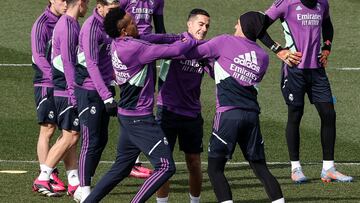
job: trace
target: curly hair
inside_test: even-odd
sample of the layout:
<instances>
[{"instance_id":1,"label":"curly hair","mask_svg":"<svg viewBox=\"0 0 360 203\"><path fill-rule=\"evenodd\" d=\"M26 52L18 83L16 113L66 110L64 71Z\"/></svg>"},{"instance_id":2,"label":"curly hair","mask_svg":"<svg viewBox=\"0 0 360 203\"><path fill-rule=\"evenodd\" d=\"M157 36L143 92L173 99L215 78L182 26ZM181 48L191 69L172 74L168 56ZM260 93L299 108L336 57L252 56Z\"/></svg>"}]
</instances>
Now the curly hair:
<instances>
[{"instance_id":1,"label":"curly hair","mask_svg":"<svg viewBox=\"0 0 360 203\"><path fill-rule=\"evenodd\" d=\"M123 28L119 27L118 28L119 21L123 19L126 14L126 13L123 9L117 8L112 8L107 14L104 19L104 27L105 31L108 35L108 36L112 38L116 38L120 36L120 30Z\"/></svg>"}]
</instances>

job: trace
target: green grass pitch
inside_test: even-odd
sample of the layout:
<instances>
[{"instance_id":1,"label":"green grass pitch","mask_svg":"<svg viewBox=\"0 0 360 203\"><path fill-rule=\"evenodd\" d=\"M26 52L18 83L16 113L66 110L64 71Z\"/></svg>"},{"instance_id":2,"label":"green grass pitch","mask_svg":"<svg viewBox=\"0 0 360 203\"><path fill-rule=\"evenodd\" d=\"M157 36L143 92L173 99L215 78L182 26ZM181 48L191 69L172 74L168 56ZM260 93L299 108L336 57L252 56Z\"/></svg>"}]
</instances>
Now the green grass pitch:
<instances>
[{"instance_id":1,"label":"green grass pitch","mask_svg":"<svg viewBox=\"0 0 360 203\"><path fill-rule=\"evenodd\" d=\"M289 178L288 154L284 135L287 115L286 106L281 95L279 86L280 72L280 63L271 52L270 67L260 86L259 102L262 109L261 118L261 127L265 142L267 161L280 163L269 166L274 175L278 178L287 202L360 202L360 115L360 74L359 70L344 71L339 68L353 67L360 68L360 59L357 55L360 45L359 33L360 21L357 14L360 7L360 0L329 0L335 32L333 47L327 71L332 87L333 94L337 97L336 107L337 117L337 138L335 154L338 169L356 179L353 183L333 183L325 184L320 181L321 160L320 129L320 120L314 107L307 102L301 126L301 159L304 164L304 171L311 181L307 184L294 185ZM36 161L36 147L38 128L36 121L32 82L33 72L32 67L8 67L1 65L0 70L0 170L27 170L25 174L0 174L0 202L68 202L72 200L66 196L54 199L45 198L31 191L31 185L38 172L38 164L30 161ZM2 15L0 19L0 64L31 64L30 43L31 26L47 4L45 0L14 1L4 0L0 2L0 11ZM186 30L186 16L191 9L197 7L206 9L211 14L211 24L208 38L224 33L233 33L236 21L240 14L249 10L264 10L271 5L272 0L165 0L165 24L167 32L178 33ZM225 170L231 186L235 202L269 202L263 188L246 164L228 164ZM204 138L205 152L201 155L204 163L207 159L206 147L209 139L214 109L214 82L206 76L202 88L203 117L205 121ZM172 184L170 202L188 202L187 170L185 164L177 164L177 174L172 178ZM121 182L102 202L129 202L143 181L128 178ZM112 119L110 126L110 136L108 145L102 156L103 161L114 161L119 128L116 119ZM206 172L207 165L203 164L204 181L201 202L214 203L216 199ZM281 28L278 21L269 31L277 41L284 43ZM98 181L111 165L108 163L101 163L93 182ZM232 163L244 161L240 150L236 148ZM183 154L175 150L174 157L176 162L184 162ZM91 1L91 5L88 14L92 11L95 1ZM63 163L58 168L64 172ZM156 202L153 196L148 202Z\"/></svg>"}]
</instances>

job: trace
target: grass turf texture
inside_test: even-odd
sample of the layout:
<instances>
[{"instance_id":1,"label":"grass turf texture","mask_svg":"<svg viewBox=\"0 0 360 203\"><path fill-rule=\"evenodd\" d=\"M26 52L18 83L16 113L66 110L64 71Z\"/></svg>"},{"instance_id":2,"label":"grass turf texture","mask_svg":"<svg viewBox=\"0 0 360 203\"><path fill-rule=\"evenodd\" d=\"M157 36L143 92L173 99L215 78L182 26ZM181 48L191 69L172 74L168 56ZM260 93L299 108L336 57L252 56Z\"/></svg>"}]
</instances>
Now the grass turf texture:
<instances>
[{"instance_id":1,"label":"grass turf texture","mask_svg":"<svg viewBox=\"0 0 360 203\"><path fill-rule=\"evenodd\" d=\"M360 5L360 1L354 0L346 0L340 1L330 0L331 15L335 30L335 35L332 53L327 71L332 85L332 90L337 99L336 109L337 113L337 137L335 158L337 162L360 162L359 152L360 142L359 134L360 128L358 124L360 111L359 100L360 84L358 71L340 71L335 68L348 67L359 67L360 57L356 57L356 50L360 45L358 38L358 32L360 28L360 22L355 15ZM8 67L0 67L0 83L1 87L0 102L0 160L36 160L37 127L32 84L33 71L31 67L12 68ZM307 102L301 126L301 159L304 163L309 162L316 162L320 164L304 166L304 172L311 180L310 184L300 185L293 185L289 178L289 165L278 165L270 166L271 170L278 179L288 202L360 202L359 165L342 165L338 167L342 172L355 177L355 182L348 184L333 183L329 184L322 184L319 178L321 167L320 122L315 108ZM208 38L223 33L233 33L235 23L239 15L248 10L263 10L272 4L272 0L243 1L229 0L224 1L216 0L167 0L165 4L165 25L168 32L183 32L186 28L186 18L189 11L195 7L205 8L211 15L211 25ZM11 63L31 63L30 44L30 32L32 24L45 7L47 1L23 1L20 5L8 0L0 1L0 12L6 15L0 19L1 28L0 33L0 64ZM259 101L262 108L261 119L261 126L266 148L267 160L274 162L280 161L285 163L288 159L287 150L284 134L287 114L286 107L279 89L280 62L270 53L271 58L269 70L260 86ZM38 165L33 163L16 163L0 162L0 170L29 170L27 174L0 174L0 202L49 202L50 200L31 192L31 186L33 179L37 176ZM260 183L246 166L238 166L228 165L226 173L232 187L235 202L266 202L267 198ZM201 158L206 161L206 148L210 134L214 108L214 82L205 76L202 91L203 116L205 121L204 153ZM143 180L125 179L103 202L129 202L131 198L136 192ZM178 171L173 178L171 198L172 202L187 202L187 175L185 165L177 165ZM113 118L110 125L110 136L108 145L102 156L102 160L112 161L114 159L118 134L118 122ZM215 198L205 170L207 165L203 165L204 181L202 197L202 202L215 202ZM284 43L279 22L276 22L269 31L277 41ZM111 165L101 163L95 179L96 182ZM234 162L245 161L237 148L232 161ZM175 150L174 157L176 161L184 161L183 154ZM69 202L70 198L62 197L51 201L64 202ZM59 169L64 173L64 168L61 163ZM90 8L93 8L94 2L92 0ZM93 11L89 8L88 15ZM155 202L154 197L149 202Z\"/></svg>"}]
</instances>

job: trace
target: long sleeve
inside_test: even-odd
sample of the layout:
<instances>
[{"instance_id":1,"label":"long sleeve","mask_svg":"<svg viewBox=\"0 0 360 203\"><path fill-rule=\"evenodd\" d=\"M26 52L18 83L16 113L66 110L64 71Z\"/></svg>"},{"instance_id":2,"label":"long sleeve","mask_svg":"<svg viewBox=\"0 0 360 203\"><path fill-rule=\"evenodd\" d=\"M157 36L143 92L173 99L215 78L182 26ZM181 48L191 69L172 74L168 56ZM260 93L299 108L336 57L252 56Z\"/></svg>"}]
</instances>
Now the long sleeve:
<instances>
[{"instance_id":1,"label":"long sleeve","mask_svg":"<svg viewBox=\"0 0 360 203\"><path fill-rule=\"evenodd\" d=\"M75 28L71 26L70 22L68 27L67 25L64 31L64 34L60 36L60 40L61 42L60 46L61 58L63 62L64 69L64 73L67 85L67 89L70 95L70 98L72 105L76 106L76 101L74 93L75 74L76 54L76 48L78 44L78 32L76 32Z\"/></svg>"},{"instance_id":2,"label":"long sleeve","mask_svg":"<svg viewBox=\"0 0 360 203\"><path fill-rule=\"evenodd\" d=\"M105 100L113 96L112 95L112 94L108 89L106 85L101 73L99 69L99 51L100 53L99 47L101 35L97 32L93 30L92 32L83 32L82 42L83 46L83 50L85 54L86 63L88 72L90 77L91 78L98 93L102 99L103 100Z\"/></svg>"},{"instance_id":3,"label":"long sleeve","mask_svg":"<svg viewBox=\"0 0 360 203\"><path fill-rule=\"evenodd\" d=\"M41 24L38 26L36 26L33 36L32 47L33 62L36 64L43 74L43 78L45 78L50 81L51 81L52 77L51 66L48 60L49 49L48 44L49 40L45 32L44 32L46 24Z\"/></svg>"},{"instance_id":4,"label":"long sleeve","mask_svg":"<svg viewBox=\"0 0 360 203\"><path fill-rule=\"evenodd\" d=\"M197 44L196 40L191 39L187 39L187 41L185 42L178 41L172 44L168 45L144 44L143 45L139 50L138 58L140 63L143 64L147 64L157 59L170 58L183 54L189 50Z\"/></svg>"},{"instance_id":5,"label":"long sleeve","mask_svg":"<svg viewBox=\"0 0 360 203\"><path fill-rule=\"evenodd\" d=\"M160 44L170 44L175 42L176 41L180 40L182 38L181 35L177 34L158 34L148 33L150 34L146 34L140 35L140 39L146 41L147 41L151 43Z\"/></svg>"},{"instance_id":6,"label":"long sleeve","mask_svg":"<svg viewBox=\"0 0 360 203\"><path fill-rule=\"evenodd\" d=\"M223 37L222 36L218 36L200 45L195 47L185 54L185 57L188 59L215 59L220 56L221 42Z\"/></svg>"}]
</instances>

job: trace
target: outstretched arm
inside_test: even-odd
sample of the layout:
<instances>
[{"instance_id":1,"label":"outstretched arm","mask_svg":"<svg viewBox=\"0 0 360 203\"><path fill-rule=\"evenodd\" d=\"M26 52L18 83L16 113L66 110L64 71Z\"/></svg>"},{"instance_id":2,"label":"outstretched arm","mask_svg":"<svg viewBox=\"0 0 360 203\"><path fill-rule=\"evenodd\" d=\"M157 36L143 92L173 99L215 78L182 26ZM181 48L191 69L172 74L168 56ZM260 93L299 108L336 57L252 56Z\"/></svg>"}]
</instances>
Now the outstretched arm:
<instances>
[{"instance_id":1,"label":"outstretched arm","mask_svg":"<svg viewBox=\"0 0 360 203\"><path fill-rule=\"evenodd\" d=\"M193 39L186 39L182 41L178 41L172 44L165 44L161 45L153 44L145 44L138 50L140 50L138 54L138 59L141 64L147 64L155 60L160 59L172 58L183 54L188 51L197 44L197 41Z\"/></svg>"}]
</instances>

